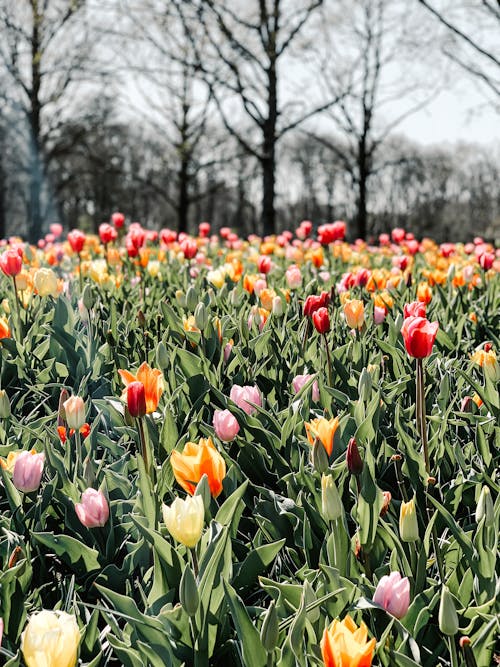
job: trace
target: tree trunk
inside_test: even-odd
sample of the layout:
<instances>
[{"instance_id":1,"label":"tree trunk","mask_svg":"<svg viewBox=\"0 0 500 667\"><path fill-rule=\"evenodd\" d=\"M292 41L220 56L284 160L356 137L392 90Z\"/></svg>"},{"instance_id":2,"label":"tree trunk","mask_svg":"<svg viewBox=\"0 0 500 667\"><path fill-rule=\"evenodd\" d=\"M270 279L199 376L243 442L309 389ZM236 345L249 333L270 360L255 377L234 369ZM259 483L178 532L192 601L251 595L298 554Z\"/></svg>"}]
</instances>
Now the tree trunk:
<instances>
[{"instance_id":1,"label":"tree trunk","mask_svg":"<svg viewBox=\"0 0 500 667\"><path fill-rule=\"evenodd\" d=\"M367 235L367 182L369 175L368 163L366 151L366 141L365 136L362 136L359 143L358 151L358 169L359 173L357 211L357 234L358 238L365 240Z\"/></svg>"},{"instance_id":2,"label":"tree trunk","mask_svg":"<svg viewBox=\"0 0 500 667\"><path fill-rule=\"evenodd\" d=\"M182 232L187 233L188 229L189 199L189 194L188 190L189 182L189 172L188 168L189 164L189 157L183 152L180 168L178 174L178 184L179 190L177 210L178 224L178 232Z\"/></svg>"},{"instance_id":3,"label":"tree trunk","mask_svg":"<svg viewBox=\"0 0 500 667\"><path fill-rule=\"evenodd\" d=\"M36 2L33 7L33 26L31 40L31 70L30 111L29 115L31 135L30 193L30 216L28 233L29 241L34 244L42 237L41 197L43 173L43 157L41 141L41 112L40 91L41 85L40 56L40 45L39 22L40 18Z\"/></svg>"},{"instance_id":4,"label":"tree trunk","mask_svg":"<svg viewBox=\"0 0 500 667\"><path fill-rule=\"evenodd\" d=\"M273 147L272 154L261 162L262 166L263 182L262 217L261 215L262 231L262 235L270 235L275 233L275 208L274 204L275 196L275 166L274 145Z\"/></svg>"},{"instance_id":5,"label":"tree trunk","mask_svg":"<svg viewBox=\"0 0 500 667\"><path fill-rule=\"evenodd\" d=\"M276 230L275 207L276 131L278 112L277 81L276 60L276 40L279 29L279 3L275 1L274 24L269 30L269 38L267 49L269 60L269 65L267 72L268 115L262 126L263 132L263 140L261 165L263 178L262 209L262 235L274 234Z\"/></svg>"}]
</instances>

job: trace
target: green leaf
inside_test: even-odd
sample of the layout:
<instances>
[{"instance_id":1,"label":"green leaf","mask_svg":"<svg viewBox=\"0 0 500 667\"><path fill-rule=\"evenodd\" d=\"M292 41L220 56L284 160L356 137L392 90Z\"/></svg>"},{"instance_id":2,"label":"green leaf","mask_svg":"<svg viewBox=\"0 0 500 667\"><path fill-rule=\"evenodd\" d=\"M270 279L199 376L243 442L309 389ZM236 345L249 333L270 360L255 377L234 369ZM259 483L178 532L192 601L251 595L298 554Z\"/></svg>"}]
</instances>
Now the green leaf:
<instances>
[{"instance_id":1,"label":"green leaf","mask_svg":"<svg viewBox=\"0 0 500 667\"><path fill-rule=\"evenodd\" d=\"M247 611L243 602L234 589L224 578L223 580L224 591L226 599L228 603L230 612L234 622L238 639L240 643L243 660L245 667L265 667L267 658L267 653L262 645L259 633L251 621Z\"/></svg>"},{"instance_id":2,"label":"green leaf","mask_svg":"<svg viewBox=\"0 0 500 667\"><path fill-rule=\"evenodd\" d=\"M33 539L46 547L53 552L67 564L74 567L78 571L81 576L101 569L98 552L94 549L89 547L80 541L72 537L65 535L56 535L46 532L32 533Z\"/></svg>"}]
</instances>

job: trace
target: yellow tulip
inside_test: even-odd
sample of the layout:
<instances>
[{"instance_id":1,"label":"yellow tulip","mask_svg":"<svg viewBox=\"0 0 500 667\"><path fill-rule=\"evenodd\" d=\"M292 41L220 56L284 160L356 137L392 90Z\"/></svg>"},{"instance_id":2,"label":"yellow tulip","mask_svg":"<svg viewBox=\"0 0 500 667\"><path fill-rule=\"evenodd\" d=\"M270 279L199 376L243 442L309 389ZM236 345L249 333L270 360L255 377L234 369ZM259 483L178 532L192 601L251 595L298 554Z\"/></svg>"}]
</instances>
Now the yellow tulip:
<instances>
[{"instance_id":1,"label":"yellow tulip","mask_svg":"<svg viewBox=\"0 0 500 667\"><path fill-rule=\"evenodd\" d=\"M169 532L175 540L192 549L198 542L202 534L204 521L204 505L202 497L199 495L184 499L176 498L170 506L163 504L162 509L164 522Z\"/></svg>"},{"instance_id":2,"label":"yellow tulip","mask_svg":"<svg viewBox=\"0 0 500 667\"><path fill-rule=\"evenodd\" d=\"M43 610L31 616L21 638L21 650L27 667L76 667L78 648L80 641L80 634L75 616L62 611L53 611Z\"/></svg>"},{"instance_id":3,"label":"yellow tulip","mask_svg":"<svg viewBox=\"0 0 500 667\"><path fill-rule=\"evenodd\" d=\"M360 300L354 299L346 302L343 309L346 321L348 326L352 329L362 329L364 322L364 303Z\"/></svg>"},{"instance_id":4,"label":"yellow tulip","mask_svg":"<svg viewBox=\"0 0 500 667\"><path fill-rule=\"evenodd\" d=\"M363 622L359 628L348 614L342 621L334 620L330 626L325 629L321 643L322 655L325 667L370 667L376 642L375 638L367 641L368 632L367 627Z\"/></svg>"},{"instance_id":5,"label":"yellow tulip","mask_svg":"<svg viewBox=\"0 0 500 667\"><path fill-rule=\"evenodd\" d=\"M410 501L401 503L399 524L400 536L403 541L408 542L418 541L419 537L418 524L416 512L415 497L413 497Z\"/></svg>"},{"instance_id":6,"label":"yellow tulip","mask_svg":"<svg viewBox=\"0 0 500 667\"><path fill-rule=\"evenodd\" d=\"M313 445L316 438L320 440L325 448L329 456L331 455L333 448L333 442L336 431L339 425L339 421L337 417L333 418L329 420L324 417L320 417L305 423L306 431L309 443Z\"/></svg>"}]
</instances>

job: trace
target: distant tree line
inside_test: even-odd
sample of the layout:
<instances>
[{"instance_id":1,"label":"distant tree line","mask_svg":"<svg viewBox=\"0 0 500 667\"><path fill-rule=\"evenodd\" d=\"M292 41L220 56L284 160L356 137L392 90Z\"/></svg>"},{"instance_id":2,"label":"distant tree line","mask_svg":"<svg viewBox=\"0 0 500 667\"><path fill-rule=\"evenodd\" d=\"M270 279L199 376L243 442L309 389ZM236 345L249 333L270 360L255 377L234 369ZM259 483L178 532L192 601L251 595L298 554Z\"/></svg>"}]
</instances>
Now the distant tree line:
<instances>
[{"instance_id":1,"label":"distant tree line","mask_svg":"<svg viewBox=\"0 0 500 667\"><path fill-rule=\"evenodd\" d=\"M340 218L348 220L351 236L368 238L397 225L441 239L464 239L479 233L491 239L500 238L500 144L487 147L468 144L421 146L397 133L400 123L426 105L443 83L423 57L440 41L432 59L442 56L484 88L488 104L498 106L498 50L487 36L500 26L500 14L493 3L475 0L473 20L467 24L452 2L381 0L155 0L107 0L96 5L88 0L0 0L0 174L0 237L19 233L36 242L54 221L94 231L116 208L149 226L194 231L201 220L209 220L215 229L226 225L242 232L273 233L310 219L316 224Z\"/></svg>"}]
</instances>

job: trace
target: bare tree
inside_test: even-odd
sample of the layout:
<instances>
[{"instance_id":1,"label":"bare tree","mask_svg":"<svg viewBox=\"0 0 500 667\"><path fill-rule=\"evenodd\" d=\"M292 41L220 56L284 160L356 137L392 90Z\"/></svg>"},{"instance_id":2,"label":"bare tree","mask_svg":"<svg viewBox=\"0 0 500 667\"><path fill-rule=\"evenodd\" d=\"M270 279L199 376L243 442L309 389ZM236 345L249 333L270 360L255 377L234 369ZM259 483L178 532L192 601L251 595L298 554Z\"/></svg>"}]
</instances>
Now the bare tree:
<instances>
[{"instance_id":1,"label":"bare tree","mask_svg":"<svg viewBox=\"0 0 500 667\"><path fill-rule=\"evenodd\" d=\"M183 18L196 54L200 29L208 49L203 57L196 57L197 66L209 85L226 130L236 138L241 147L258 161L262 175L262 229L264 233L274 233L276 225L275 207L277 144L288 133L316 114L332 106L343 94L314 101L306 100L306 90L286 101L280 84L283 69L291 64L298 52L313 19L324 0L311 0L307 2L275 0L216 0L173 0ZM241 111L248 123L241 124Z\"/></svg>"},{"instance_id":2,"label":"bare tree","mask_svg":"<svg viewBox=\"0 0 500 667\"><path fill-rule=\"evenodd\" d=\"M43 197L46 186L46 171L50 158L50 143L54 130L74 109L74 83L82 81L90 49L88 32L84 14L86 0L0 0L0 69L8 78L8 83L0 95L5 103L9 102L22 113L29 135L29 172L30 176L28 237L33 242L40 237L45 216Z\"/></svg>"}]
</instances>

